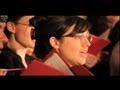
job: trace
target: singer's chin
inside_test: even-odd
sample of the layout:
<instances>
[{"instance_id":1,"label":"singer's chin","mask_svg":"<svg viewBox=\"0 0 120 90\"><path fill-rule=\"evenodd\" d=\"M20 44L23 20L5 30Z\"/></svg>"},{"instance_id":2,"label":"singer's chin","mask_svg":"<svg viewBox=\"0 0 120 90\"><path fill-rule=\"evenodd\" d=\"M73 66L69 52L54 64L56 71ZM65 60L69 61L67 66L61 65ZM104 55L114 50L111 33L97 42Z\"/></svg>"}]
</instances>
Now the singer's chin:
<instances>
[{"instance_id":1,"label":"singer's chin","mask_svg":"<svg viewBox=\"0 0 120 90\"><path fill-rule=\"evenodd\" d=\"M80 65L84 65L86 62L86 58L80 58L83 59L79 61Z\"/></svg>"}]
</instances>

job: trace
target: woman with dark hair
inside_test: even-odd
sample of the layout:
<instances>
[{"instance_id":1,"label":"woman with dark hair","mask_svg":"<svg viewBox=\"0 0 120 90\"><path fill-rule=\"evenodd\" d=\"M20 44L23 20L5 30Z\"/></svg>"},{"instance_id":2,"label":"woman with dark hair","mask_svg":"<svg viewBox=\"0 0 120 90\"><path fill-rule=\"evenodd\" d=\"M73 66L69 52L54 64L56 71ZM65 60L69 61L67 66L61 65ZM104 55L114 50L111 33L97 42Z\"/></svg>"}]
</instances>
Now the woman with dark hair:
<instances>
[{"instance_id":1,"label":"woman with dark hair","mask_svg":"<svg viewBox=\"0 0 120 90\"><path fill-rule=\"evenodd\" d=\"M36 23L35 27L36 29L35 35L36 41L34 53L35 53L36 57L43 59L43 61L44 63L57 69L58 70L68 74L69 75L88 75L89 72L89 75L93 75L88 69L83 66L86 62L87 52L88 52L88 48L91 44L90 45L91 39L91 37L88 30L89 30L90 27L89 24L84 18L76 16L49 16L45 18L47 19L42 19ZM82 68L82 70L80 69L74 69L79 66L83 67ZM85 69L85 73L83 73L84 71Z\"/></svg>"}]
</instances>

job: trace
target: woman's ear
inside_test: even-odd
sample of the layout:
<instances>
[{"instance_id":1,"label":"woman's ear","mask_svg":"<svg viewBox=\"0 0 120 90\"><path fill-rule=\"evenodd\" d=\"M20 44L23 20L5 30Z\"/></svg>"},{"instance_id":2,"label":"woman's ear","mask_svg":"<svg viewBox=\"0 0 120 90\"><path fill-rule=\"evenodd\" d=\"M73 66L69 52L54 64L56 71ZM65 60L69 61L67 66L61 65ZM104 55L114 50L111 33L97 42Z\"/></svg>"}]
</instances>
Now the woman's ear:
<instances>
[{"instance_id":1,"label":"woman's ear","mask_svg":"<svg viewBox=\"0 0 120 90\"><path fill-rule=\"evenodd\" d=\"M55 49L58 49L59 47L59 41L54 37L50 37L49 41L51 46Z\"/></svg>"},{"instance_id":2,"label":"woman's ear","mask_svg":"<svg viewBox=\"0 0 120 90\"><path fill-rule=\"evenodd\" d=\"M7 22L6 26L8 30L9 31L13 33L17 32L15 30L15 28L16 28L14 23L12 22Z\"/></svg>"}]
</instances>

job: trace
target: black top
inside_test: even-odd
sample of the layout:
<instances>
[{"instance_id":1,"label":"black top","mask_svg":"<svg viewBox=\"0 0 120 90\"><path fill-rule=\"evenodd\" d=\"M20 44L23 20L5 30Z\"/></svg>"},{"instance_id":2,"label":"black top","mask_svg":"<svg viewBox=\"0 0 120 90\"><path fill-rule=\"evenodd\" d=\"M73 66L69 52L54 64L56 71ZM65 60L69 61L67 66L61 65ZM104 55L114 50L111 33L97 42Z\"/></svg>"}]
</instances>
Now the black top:
<instances>
[{"instance_id":1,"label":"black top","mask_svg":"<svg viewBox=\"0 0 120 90\"><path fill-rule=\"evenodd\" d=\"M21 61L22 61L20 56L18 55L10 49L8 48L4 48L6 49L3 49L1 54L0 55L0 68L12 69L15 68L24 68L24 67ZM27 64L29 64L34 58L28 55L26 55L25 58ZM9 75L19 75L21 71L10 71L6 74Z\"/></svg>"}]
</instances>

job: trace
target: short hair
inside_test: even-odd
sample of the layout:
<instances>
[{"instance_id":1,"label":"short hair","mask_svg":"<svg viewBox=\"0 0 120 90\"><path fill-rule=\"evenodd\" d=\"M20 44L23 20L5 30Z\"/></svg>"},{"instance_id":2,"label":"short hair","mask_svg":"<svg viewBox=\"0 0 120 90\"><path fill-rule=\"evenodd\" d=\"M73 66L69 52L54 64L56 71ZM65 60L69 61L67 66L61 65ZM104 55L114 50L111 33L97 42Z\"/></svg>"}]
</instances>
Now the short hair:
<instances>
[{"instance_id":1,"label":"short hair","mask_svg":"<svg viewBox=\"0 0 120 90\"><path fill-rule=\"evenodd\" d=\"M24 16L20 15L18 16L17 14L17 16L9 15L7 21L7 22L10 21L16 23Z\"/></svg>"},{"instance_id":2,"label":"short hair","mask_svg":"<svg viewBox=\"0 0 120 90\"><path fill-rule=\"evenodd\" d=\"M21 15L17 16L19 15L16 16L12 15L8 15L8 17L6 23L10 21L11 22L12 22L16 24L23 16ZM8 27L5 27L5 31L4 31L8 39L10 38L12 33L6 28Z\"/></svg>"},{"instance_id":3,"label":"short hair","mask_svg":"<svg viewBox=\"0 0 120 90\"><path fill-rule=\"evenodd\" d=\"M87 18L91 25L90 33L95 35L99 36L103 33L109 28L111 27L108 25L108 21L106 17L104 16L88 16L88 18Z\"/></svg>"},{"instance_id":4,"label":"short hair","mask_svg":"<svg viewBox=\"0 0 120 90\"><path fill-rule=\"evenodd\" d=\"M6 22L14 22L12 23L17 24L20 19L26 15L8 15L8 18ZM5 27L5 33L8 39L9 38L10 38L12 33L6 28L8 27Z\"/></svg>"},{"instance_id":5,"label":"short hair","mask_svg":"<svg viewBox=\"0 0 120 90\"><path fill-rule=\"evenodd\" d=\"M75 24L75 26L73 30L69 35L70 36L72 36L76 34L77 33L81 33L89 29L90 27L88 22L86 21L88 20L84 20L84 19L77 16L47 16L46 19L38 20L40 21L36 22L35 29L35 37L36 41L34 53L35 53L37 57L43 59L49 52L52 48L52 47L49 42L49 38L53 36L57 38L55 39L61 39L64 33L67 32L70 27Z\"/></svg>"}]
</instances>

